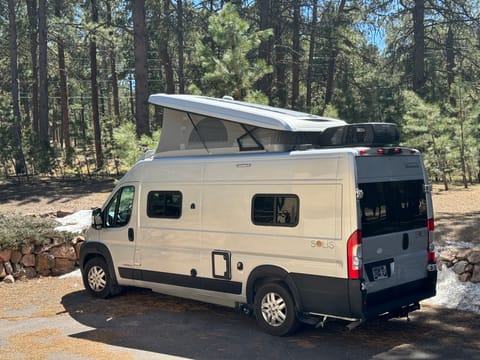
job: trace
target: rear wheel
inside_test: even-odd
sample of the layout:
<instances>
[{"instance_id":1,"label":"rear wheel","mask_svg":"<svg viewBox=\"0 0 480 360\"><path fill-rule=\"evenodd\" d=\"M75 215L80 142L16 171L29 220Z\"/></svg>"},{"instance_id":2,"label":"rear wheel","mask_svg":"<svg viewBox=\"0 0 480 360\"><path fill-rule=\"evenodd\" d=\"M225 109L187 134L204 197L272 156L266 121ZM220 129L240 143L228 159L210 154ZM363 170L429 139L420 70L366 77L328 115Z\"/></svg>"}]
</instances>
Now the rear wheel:
<instances>
[{"instance_id":1,"label":"rear wheel","mask_svg":"<svg viewBox=\"0 0 480 360\"><path fill-rule=\"evenodd\" d=\"M83 280L85 288L94 296L100 298L107 298L118 293L120 289L118 285L114 281L111 276L106 263L102 258L96 257L87 262L84 268L83 275Z\"/></svg>"},{"instance_id":2,"label":"rear wheel","mask_svg":"<svg viewBox=\"0 0 480 360\"><path fill-rule=\"evenodd\" d=\"M296 315L295 304L293 298L287 288L282 283L267 283L261 286L256 293L254 306L256 318L259 325L263 330L272 335L279 336L285 336L293 333L299 328L299 322Z\"/></svg>"}]
</instances>

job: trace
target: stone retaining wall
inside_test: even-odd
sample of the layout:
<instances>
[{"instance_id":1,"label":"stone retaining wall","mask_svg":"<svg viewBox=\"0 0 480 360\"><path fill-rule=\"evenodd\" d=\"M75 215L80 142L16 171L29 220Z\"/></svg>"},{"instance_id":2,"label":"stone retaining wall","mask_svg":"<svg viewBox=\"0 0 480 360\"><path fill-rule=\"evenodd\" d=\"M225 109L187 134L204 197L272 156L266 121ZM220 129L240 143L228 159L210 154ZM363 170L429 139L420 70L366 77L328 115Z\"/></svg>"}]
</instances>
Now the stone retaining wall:
<instances>
[{"instance_id":1,"label":"stone retaining wall","mask_svg":"<svg viewBox=\"0 0 480 360\"><path fill-rule=\"evenodd\" d=\"M12 282L16 279L23 278L34 278L40 276L56 276L65 274L74 270L78 264L79 252L81 244L84 240L83 236L78 236L69 243L62 239L51 239L49 243L41 245L27 244L18 249L6 249L0 250L0 281Z\"/></svg>"},{"instance_id":2,"label":"stone retaining wall","mask_svg":"<svg viewBox=\"0 0 480 360\"><path fill-rule=\"evenodd\" d=\"M454 248L441 251L438 257L437 262L438 269L441 270L445 266L452 269L454 273L456 273L461 282L465 282L469 281L473 283L480 283L480 249L452 249Z\"/></svg>"}]
</instances>

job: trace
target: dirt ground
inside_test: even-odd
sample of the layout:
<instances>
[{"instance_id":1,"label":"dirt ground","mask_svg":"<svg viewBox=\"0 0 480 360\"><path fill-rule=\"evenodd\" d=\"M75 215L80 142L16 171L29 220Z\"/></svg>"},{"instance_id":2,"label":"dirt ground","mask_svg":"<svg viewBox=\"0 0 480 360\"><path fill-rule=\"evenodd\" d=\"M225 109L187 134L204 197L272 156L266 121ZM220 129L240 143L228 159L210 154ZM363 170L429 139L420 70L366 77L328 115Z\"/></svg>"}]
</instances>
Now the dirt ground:
<instances>
[{"instance_id":1,"label":"dirt ground","mask_svg":"<svg viewBox=\"0 0 480 360\"><path fill-rule=\"evenodd\" d=\"M14 213L26 215L40 215L60 212L67 213L99 207L103 204L114 186L114 179L90 181L70 180L63 181L52 179L38 180L33 183L0 182L0 213ZM441 246L455 242L467 242L480 245L480 239L478 232L480 225L480 185L474 185L466 189L460 186L450 186L450 191L444 191L441 185L433 185L433 202L435 215L436 233L436 244Z\"/></svg>"}]
</instances>

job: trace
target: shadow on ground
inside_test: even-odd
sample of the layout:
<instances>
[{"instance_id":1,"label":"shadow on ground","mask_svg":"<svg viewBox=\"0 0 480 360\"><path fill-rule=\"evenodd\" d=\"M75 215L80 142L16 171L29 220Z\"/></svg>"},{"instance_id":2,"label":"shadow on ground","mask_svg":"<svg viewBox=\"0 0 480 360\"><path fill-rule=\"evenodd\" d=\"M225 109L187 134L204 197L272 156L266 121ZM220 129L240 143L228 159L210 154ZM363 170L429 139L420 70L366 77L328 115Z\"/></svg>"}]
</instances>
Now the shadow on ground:
<instances>
[{"instance_id":1,"label":"shadow on ground","mask_svg":"<svg viewBox=\"0 0 480 360\"><path fill-rule=\"evenodd\" d=\"M480 211L462 214L441 213L437 214L435 220L436 224L435 235L435 243L438 245L445 245L446 241L460 241L469 242L475 245L480 245L480 238L478 235L478 230L480 227Z\"/></svg>"},{"instance_id":2,"label":"shadow on ground","mask_svg":"<svg viewBox=\"0 0 480 360\"><path fill-rule=\"evenodd\" d=\"M344 322L327 322L325 328L304 327L298 334L284 338L272 337L260 331L254 319L227 308L161 295L145 290L130 288L120 296L107 300L92 299L84 290L63 296L62 303L69 315L92 330L70 335L75 338L86 339L111 345L175 356L199 359L226 358L233 359L369 359L404 359L419 358L438 359L442 358L457 359L465 358L480 359L480 342L476 335L480 329L480 316L454 311L430 307L412 314L412 322L405 319L367 322L353 331L346 330Z\"/></svg>"},{"instance_id":3,"label":"shadow on ground","mask_svg":"<svg viewBox=\"0 0 480 360\"><path fill-rule=\"evenodd\" d=\"M88 193L108 193L114 188L114 183L112 179L91 181L73 180L65 180L51 179L49 180L36 180L32 183L26 182L19 183L15 182L10 182L0 183L0 204L4 204L12 202L17 202L21 205L32 203L38 203L43 199L48 199L48 204L63 199L67 201L80 198L84 196Z\"/></svg>"}]
</instances>

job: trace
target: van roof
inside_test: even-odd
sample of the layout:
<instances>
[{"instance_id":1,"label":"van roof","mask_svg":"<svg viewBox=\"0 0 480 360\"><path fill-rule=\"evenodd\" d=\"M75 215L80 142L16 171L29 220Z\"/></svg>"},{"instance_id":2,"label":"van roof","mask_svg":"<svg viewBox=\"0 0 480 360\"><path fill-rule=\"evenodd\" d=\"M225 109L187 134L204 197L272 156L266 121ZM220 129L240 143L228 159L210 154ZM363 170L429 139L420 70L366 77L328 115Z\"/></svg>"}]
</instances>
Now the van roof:
<instances>
[{"instance_id":1,"label":"van roof","mask_svg":"<svg viewBox=\"0 0 480 360\"><path fill-rule=\"evenodd\" d=\"M152 104L196 114L223 119L235 122L270 129L298 132L318 132L330 127L346 124L346 122L342 120L324 117L296 111L239 101L234 100L226 97L222 99L195 95L165 94L154 94L149 96L149 102Z\"/></svg>"}]
</instances>

